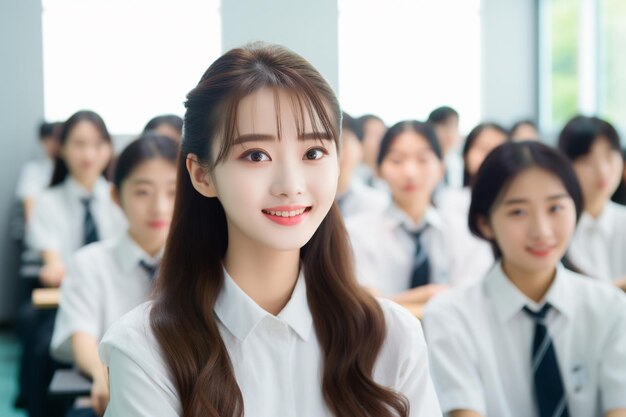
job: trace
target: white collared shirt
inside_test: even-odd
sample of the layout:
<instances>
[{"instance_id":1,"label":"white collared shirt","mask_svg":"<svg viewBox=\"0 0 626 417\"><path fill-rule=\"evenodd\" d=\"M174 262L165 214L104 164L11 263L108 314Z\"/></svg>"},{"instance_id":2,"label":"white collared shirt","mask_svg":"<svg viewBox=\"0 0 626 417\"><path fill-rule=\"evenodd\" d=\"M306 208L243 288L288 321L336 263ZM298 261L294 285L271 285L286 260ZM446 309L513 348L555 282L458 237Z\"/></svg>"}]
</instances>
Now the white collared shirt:
<instances>
[{"instance_id":1,"label":"white collared shirt","mask_svg":"<svg viewBox=\"0 0 626 417\"><path fill-rule=\"evenodd\" d=\"M22 200L26 198L34 198L45 189L49 186L52 178L54 163L50 158L44 157L29 161L22 167L16 188L16 194L18 198Z\"/></svg>"},{"instance_id":2,"label":"white collared shirt","mask_svg":"<svg viewBox=\"0 0 626 417\"><path fill-rule=\"evenodd\" d=\"M75 251L83 246L84 236L83 230L84 226L85 208L80 199L92 195L91 211L97 226L99 240L104 240L118 236L126 230L126 221L120 209L111 199L111 186L103 177L99 178L90 195L74 180L69 175L66 180L59 185L47 189L37 197L32 216L27 228L26 240L28 247L36 251L53 250L59 252L65 264L69 264Z\"/></svg>"},{"instance_id":3,"label":"white collared shirt","mask_svg":"<svg viewBox=\"0 0 626 417\"><path fill-rule=\"evenodd\" d=\"M370 187L362 183L360 179L355 179L350 184L349 188L340 196L337 199L341 213L344 218L350 217L360 213L384 210L389 204L390 198L389 194L375 188Z\"/></svg>"},{"instance_id":4,"label":"white collared shirt","mask_svg":"<svg viewBox=\"0 0 626 417\"><path fill-rule=\"evenodd\" d=\"M543 301L538 305L521 293L502 272L501 264L497 263L482 282L466 288L455 289L439 296L428 304L424 312L423 322L429 350L433 378L443 412L459 409L473 410L486 417L525 417L538 415L535 399L531 360L535 323L522 309L527 304L531 310L537 311L547 302L553 306L548 313L546 322L556 353L568 402L569 416L574 417L600 417L610 409L626 408L626 296L618 290L567 270L559 265L556 276Z\"/></svg>"},{"instance_id":5,"label":"white collared shirt","mask_svg":"<svg viewBox=\"0 0 626 417\"><path fill-rule=\"evenodd\" d=\"M463 188L463 182L464 166L463 159L458 150L454 150L447 154L444 160L446 171L446 177L447 181L444 188L459 189Z\"/></svg>"},{"instance_id":6,"label":"white collared shirt","mask_svg":"<svg viewBox=\"0 0 626 417\"><path fill-rule=\"evenodd\" d=\"M67 274L61 286L61 297L55 323L50 349L53 356L60 361L73 362L71 336L78 332L84 332L100 340L112 323L134 308L147 300L152 288L152 281L148 274L139 264L142 260L151 265L158 265L161 254L151 257L144 252L127 233L116 238L87 245L76 252Z\"/></svg>"},{"instance_id":7,"label":"white collared shirt","mask_svg":"<svg viewBox=\"0 0 626 417\"><path fill-rule=\"evenodd\" d=\"M225 271L224 285L214 307L220 334L231 359L236 380L242 393L246 417L318 417L331 415L324 401L321 388L322 355L307 302L305 280L301 273L288 304L277 316L271 315L260 307L238 287ZM169 417L183 415L178 394L151 328L149 320L151 301L135 309L110 328L100 346L100 357L109 368L110 376L111 398L105 416L110 417L124 416L145 417ZM410 400L412 417L440 417L441 413L429 374L427 352L419 322L401 307L387 300L379 300L387 323L387 335L374 368L374 380L405 395Z\"/></svg>"},{"instance_id":8,"label":"white collared shirt","mask_svg":"<svg viewBox=\"0 0 626 417\"><path fill-rule=\"evenodd\" d=\"M599 217L595 219L585 212L582 214L568 252L572 262L585 273L593 277L607 282L626 277L626 207L613 202L609 200Z\"/></svg>"},{"instance_id":9,"label":"white collared shirt","mask_svg":"<svg viewBox=\"0 0 626 417\"><path fill-rule=\"evenodd\" d=\"M386 210L354 216L346 221L346 225L351 240L359 282L364 286L375 288L384 296L390 296L406 291L410 287L416 243L407 230L415 231L420 229L423 225L417 225L400 209L393 202ZM423 221L428 227L423 233L421 241L426 247L431 270L431 283L460 285L480 278L466 268L460 269L463 265L462 250L456 243L451 231L436 209L432 206L427 209Z\"/></svg>"}]
</instances>

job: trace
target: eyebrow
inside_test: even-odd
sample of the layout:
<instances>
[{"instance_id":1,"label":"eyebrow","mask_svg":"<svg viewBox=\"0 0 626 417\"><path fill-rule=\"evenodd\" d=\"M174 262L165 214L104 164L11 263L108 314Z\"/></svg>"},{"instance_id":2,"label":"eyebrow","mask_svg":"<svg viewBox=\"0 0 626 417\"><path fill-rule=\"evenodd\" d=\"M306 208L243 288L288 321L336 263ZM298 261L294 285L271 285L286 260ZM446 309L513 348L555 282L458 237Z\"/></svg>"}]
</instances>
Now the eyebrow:
<instances>
[{"instance_id":1,"label":"eyebrow","mask_svg":"<svg viewBox=\"0 0 626 417\"><path fill-rule=\"evenodd\" d=\"M238 145L249 142L257 142L273 141L277 140L276 136L268 134L245 134L237 137L233 142L234 145ZM297 138L300 140L319 140L317 139L326 140L331 140L331 137L325 132L307 132L302 134Z\"/></svg>"},{"instance_id":2,"label":"eyebrow","mask_svg":"<svg viewBox=\"0 0 626 417\"><path fill-rule=\"evenodd\" d=\"M513 198L515 199L510 199L503 202L503 205L511 205L527 203L530 201L528 199L520 198ZM564 193L562 194L558 194L547 197L546 200L550 201L557 200L570 197L569 194Z\"/></svg>"}]
</instances>

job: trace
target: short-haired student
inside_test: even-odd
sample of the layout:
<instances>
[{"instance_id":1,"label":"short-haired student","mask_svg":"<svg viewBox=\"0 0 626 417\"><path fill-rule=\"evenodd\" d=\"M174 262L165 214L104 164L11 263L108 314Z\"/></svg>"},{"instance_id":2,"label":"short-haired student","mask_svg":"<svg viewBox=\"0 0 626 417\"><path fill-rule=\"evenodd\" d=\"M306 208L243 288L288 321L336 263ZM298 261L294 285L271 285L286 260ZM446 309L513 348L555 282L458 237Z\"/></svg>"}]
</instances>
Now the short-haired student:
<instances>
[{"instance_id":1,"label":"short-haired student","mask_svg":"<svg viewBox=\"0 0 626 417\"><path fill-rule=\"evenodd\" d=\"M176 165L178 153L178 143L167 137L154 133L145 133L126 147L117 159L114 172L114 199L121 208L128 222L128 231L116 238L95 243L77 251L61 287L61 297L51 344L51 355L60 361L74 363L82 372L93 380L91 395L92 406L96 414L102 415L109 397L106 370L98 357L98 343L110 325L135 307L148 300L155 278L172 217L176 180Z\"/></svg>"},{"instance_id":2,"label":"short-haired student","mask_svg":"<svg viewBox=\"0 0 626 417\"><path fill-rule=\"evenodd\" d=\"M472 232L491 242L500 259L482 281L466 288L454 289L432 301L425 309L423 321L430 354L433 377L443 412L455 417L566 417L626 417L626 298L619 290L568 270L561 263L582 210L582 193L570 163L560 152L536 141L507 143L495 149L485 160L478 172L472 193L469 221Z\"/></svg>"},{"instance_id":3,"label":"short-haired student","mask_svg":"<svg viewBox=\"0 0 626 417\"><path fill-rule=\"evenodd\" d=\"M353 272L349 244L334 198L337 190L340 110L336 97L324 79L305 59L283 47L260 44L229 50L209 67L196 87L187 95L184 131L172 225L157 280L155 299L130 312L110 328L100 345L100 356L109 369L111 397L105 416L253 416L258 417L305 416L439 416L440 411L429 374L427 352L419 322L405 309L386 300L377 300L358 286Z\"/></svg>"}]
</instances>

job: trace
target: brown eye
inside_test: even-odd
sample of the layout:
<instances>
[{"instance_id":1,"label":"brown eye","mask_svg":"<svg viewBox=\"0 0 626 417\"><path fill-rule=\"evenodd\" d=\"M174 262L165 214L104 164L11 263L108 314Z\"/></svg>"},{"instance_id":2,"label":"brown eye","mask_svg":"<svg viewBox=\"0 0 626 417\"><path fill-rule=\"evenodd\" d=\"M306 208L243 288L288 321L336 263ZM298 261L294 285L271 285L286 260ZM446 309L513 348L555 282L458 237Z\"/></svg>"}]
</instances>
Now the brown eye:
<instances>
[{"instance_id":1,"label":"brown eye","mask_svg":"<svg viewBox=\"0 0 626 417\"><path fill-rule=\"evenodd\" d=\"M305 155L305 158L309 160L314 160L321 159L326 153L324 149L320 148L315 148L308 150Z\"/></svg>"}]
</instances>

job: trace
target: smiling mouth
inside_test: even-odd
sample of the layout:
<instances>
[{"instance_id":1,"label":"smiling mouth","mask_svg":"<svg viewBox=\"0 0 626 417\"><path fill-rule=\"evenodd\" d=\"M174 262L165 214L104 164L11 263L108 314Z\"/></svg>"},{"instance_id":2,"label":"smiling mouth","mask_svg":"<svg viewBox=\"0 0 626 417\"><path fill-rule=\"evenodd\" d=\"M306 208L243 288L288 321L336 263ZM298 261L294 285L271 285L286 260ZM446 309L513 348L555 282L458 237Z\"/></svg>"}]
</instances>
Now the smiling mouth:
<instances>
[{"instance_id":1,"label":"smiling mouth","mask_svg":"<svg viewBox=\"0 0 626 417\"><path fill-rule=\"evenodd\" d=\"M263 209L262 212L267 215L286 218L300 216L306 212L310 211L312 207L303 207L295 209L287 210L278 208L276 209Z\"/></svg>"},{"instance_id":2,"label":"smiling mouth","mask_svg":"<svg viewBox=\"0 0 626 417\"><path fill-rule=\"evenodd\" d=\"M274 207L267 209L263 209L262 212L269 220L281 226L294 226L298 224L306 217L307 217L312 208L311 206L303 207L305 206L285 206L283 207Z\"/></svg>"},{"instance_id":3,"label":"smiling mouth","mask_svg":"<svg viewBox=\"0 0 626 417\"><path fill-rule=\"evenodd\" d=\"M535 256L543 257L548 255L554 250L556 246L550 246L548 247L537 248L531 247L527 247L526 250L531 254Z\"/></svg>"}]
</instances>

